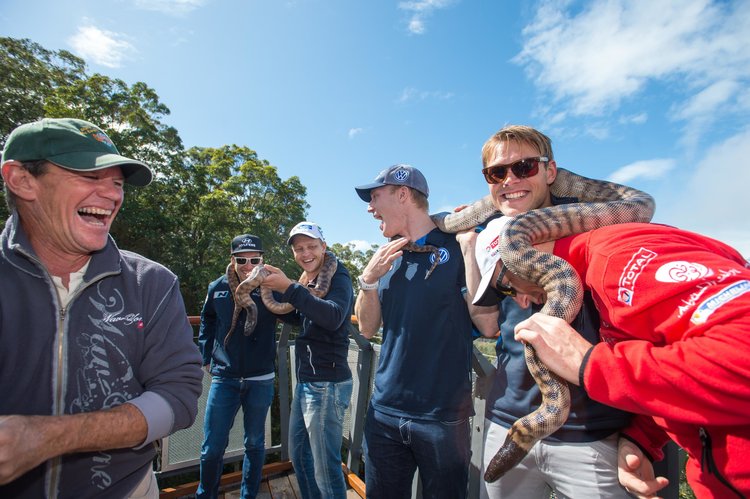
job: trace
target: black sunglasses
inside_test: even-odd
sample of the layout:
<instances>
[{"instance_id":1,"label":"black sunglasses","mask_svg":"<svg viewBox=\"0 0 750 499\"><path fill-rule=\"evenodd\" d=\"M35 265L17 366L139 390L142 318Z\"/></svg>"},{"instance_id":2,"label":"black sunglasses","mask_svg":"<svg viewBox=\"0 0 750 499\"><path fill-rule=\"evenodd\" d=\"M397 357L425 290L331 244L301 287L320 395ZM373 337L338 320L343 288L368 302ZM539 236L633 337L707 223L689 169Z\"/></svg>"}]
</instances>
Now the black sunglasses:
<instances>
[{"instance_id":1,"label":"black sunglasses","mask_svg":"<svg viewBox=\"0 0 750 499\"><path fill-rule=\"evenodd\" d=\"M509 285L505 286L501 283L504 277L507 270L507 266L503 265L501 270L498 275L495 282L495 288L498 294L503 296L514 297L518 294L515 289Z\"/></svg>"},{"instance_id":2,"label":"black sunglasses","mask_svg":"<svg viewBox=\"0 0 750 499\"><path fill-rule=\"evenodd\" d=\"M539 163L545 162L549 161L547 157L541 156L540 157L528 158L523 159L508 165L499 165L483 168L482 172L488 184L498 184L503 182L507 178L508 170L512 170L513 174L518 178L526 178L531 177L537 174L539 170Z\"/></svg>"},{"instance_id":3,"label":"black sunglasses","mask_svg":"<svg viewBox=\"0 0 750 499\"><path fill-rule=\"evenodd\" d=\"M235 260L238 265L244 265L249 262L250 263L254 265L256 265L262 262L262 257L249 257L251 258L243 257L234 257Z\"/></svg>"}]
</instances>

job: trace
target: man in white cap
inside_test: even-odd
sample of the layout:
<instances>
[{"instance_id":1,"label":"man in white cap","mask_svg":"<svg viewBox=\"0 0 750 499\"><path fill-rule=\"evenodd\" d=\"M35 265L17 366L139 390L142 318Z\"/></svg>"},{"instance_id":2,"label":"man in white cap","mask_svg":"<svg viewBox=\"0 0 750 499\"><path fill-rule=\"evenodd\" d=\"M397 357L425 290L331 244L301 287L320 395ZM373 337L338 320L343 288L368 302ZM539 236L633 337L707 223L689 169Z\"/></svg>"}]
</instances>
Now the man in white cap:
<instances>
[{"instance_id":1,"label":"man in white cap","mask_svg":"<svg viewBox=\"0 0 750 499\"><path fill-rule=\"evenodd\" d=\"M346 486L341 466L341 450L344 416L350 401L352 389L352 375L347 360L349 344L349 328L354 297L350 275L345 267L327 248L321 228L313 222L302 221L291 230L287 243L291 247L295 260L303 271L304 283L292 281L278 268L266 264L269 273L261 285L280 293L280 301L291 303L296 310L290 315L281 318L286 322L303 326L295 341L295 356L297 379L289 420L289 451L301 493L304 499L325 498L346 499ZM329 274L335 262L336 271Z\"/></svg>"},{"instance_id":2,"label":"man in white cap","mask_svg":"<svg viewBox=\"0 0 750 499\"><path fill-rule=\"evenodd\" d=\"M123 184L146 186L153 176L145 163L121 156L109 137L95 125L78 119L45 119L18 127L9 135L2 157L2 174L10 214L0 239L0 414L0 497L158 497L158 486L151 470L156 440L194 423L201 386L200 356L194 342L176 276L164 267L137 254L118 249L108 232L123 201Z\"/></svg>"}]
</instances>

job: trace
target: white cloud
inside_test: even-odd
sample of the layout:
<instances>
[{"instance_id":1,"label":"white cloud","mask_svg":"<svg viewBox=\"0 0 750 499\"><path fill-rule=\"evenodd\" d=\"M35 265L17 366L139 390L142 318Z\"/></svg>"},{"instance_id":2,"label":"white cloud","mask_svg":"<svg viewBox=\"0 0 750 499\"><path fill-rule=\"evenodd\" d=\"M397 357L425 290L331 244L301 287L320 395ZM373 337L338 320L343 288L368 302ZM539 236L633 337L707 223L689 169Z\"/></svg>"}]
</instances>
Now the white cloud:
<instances>
[{"instance_id":1,"label":"white cloud","mask_svg":"<svg viewBox=\"0 0 750 499\"><path fill-rule=\"evenodd\" d=\"M413 34L420 35L426 33L425 19L431 15L436 10L444 8L453 3L453 0L419 0L415 1L403 1L398 4L398 8L412 14L408 22L408 30Z\"/></svg>"},{"instance_id":2,"label":"white cloud","mask_svg":"<svg viewBox=\"0 0 750 499\"><path fill-rule=\"evenodd\" d=\"M676 164L675 159L655 159L649 160L638 161L622 167L615 171L607 180L622 184L629 184L636 179L655 179L662 178L674 168Z\"/></svg>"},{"instance_id":3,"label":"white cloud","mask_svg":"<svg viewBox=\"0 0 750 499\"><path fill-rule=\"evenodd\" d=\"M540 5L532 22L523 29L524 43L522 51L512 60L523 65L537 87L552 95L555 106L550 112L558 117L561 111L574 116L602 115L618 108L623 100L634 97L648 85L658 82L668 85L672 92L688 96L686 104L677 105L680 119L692 121L702 119L712 112L709 102L713 100L740 102L748 110L747 88L750 76L750 2L739 0L712 3L707 0L614 0L589 2L579 9L579 3L556 0L545 0Z\"/></svg>"},{"instance_id":4,"label":"white cloud","mask_svg":"<svg viewBox=\"0 0 750 499\"><path fill-rule=\"evenodd\" d=\"M620 124L645 124L648 120L648 113L642 112L637 114L628 116L621 116L618 120Z\"/></svg>"},{"instance_id":5,"label":"white cloud","mask_svg":"<svg viewBox=\"0 0 750 499\"><path fill-rule=\"evenodd\" d=\"M722 80L713 84L696 94L676 111L676 117L682 119L692 119L698 117L702 117L715 112L718 108L724 104L736 94L740 86L736 81Z\"/></svg>"},{"instance_id":6,"label":"white cloud","mask_svg":"<svg viewBox=\"0 0 750 499\"><path fill-rule=\"evenodd\" d=\"M130 59L132 54L136 52L135 47L125 39L125 35L103 30L93 26L78 27L78 31L68 41L76 53L85 60L111 68L117 68L121 66L124 60Z\"/></svg>"},{"instance_id":7,"label":"white cloud","mask_svg":"<svg viewBox=\"0 0 750 499\"><path fill-rule=\"evenodd\" d=\"M350 128L348 132L348 137L351 139L357 135L363 133L364 129L362 128Z\"/></svg>"},{"instance_id":8,"label":"white cloud","mask_svg":"<svg viewBox=\"0 0 750 499\"><path fill-rule=\"evenodd\" d=\"M178 16L187 14L198 8L203 6L208 0L135 0L135 6L140 9L161 12L165 14Z\"/></svg>"},{"instance_id":9,"label":"white cloud","mask_svg":"<svg viewBox=\"0 0 750 499\"><path fill-rule=\"evenodd\" d=\"M665 209L664 222L711 236L731 244L745 255L750 257L750 225L747 220L750 209L750 196L747 191L750 184L750 170L745 166L746 158L750 157L750 128L707 150L693 171L681 171L682 180L674 174L674 183L670 197L666 199L657 199L657 210Z\"/></svg>"},{"instance_id":10,"label":"white cloud","mask_svg":"<svg viewBox=\"0 0 750 499\"><path fill-rule=\"evenodd\" d=\"M369 250L374 243L369 242L364 240L351 240L346 243L347 246L351 246L353 250L358 251L365 251Z\"/></svg>"},{"instance_id":11,"label":"white cloud","mask_svg":"<svg viewBox=\"0 0 750 499\"><path fill-rule=\"evenodd\" d=\"M401 94L397 100L397 102L402 103L410 101L422 101L430 99L439 100L448 100L453 99L454 93L445 91L425 91L419 90L413 87L407 87L402 90Z\"/></svg>"}]
</instances>

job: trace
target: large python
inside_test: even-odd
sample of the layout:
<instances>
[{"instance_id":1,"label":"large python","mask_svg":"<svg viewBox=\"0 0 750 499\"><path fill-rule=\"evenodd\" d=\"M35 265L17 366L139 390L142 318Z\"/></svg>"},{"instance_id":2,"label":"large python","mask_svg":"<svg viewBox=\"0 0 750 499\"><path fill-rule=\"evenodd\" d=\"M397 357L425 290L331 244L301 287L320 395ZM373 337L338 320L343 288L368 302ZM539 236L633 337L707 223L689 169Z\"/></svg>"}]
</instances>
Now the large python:
<instances>
[{"instance_id":1,"label":"large python","mask_svg":"<svg viewBox=\"0 0 750 499\"><path fill-rule=\"evenodd\" d=\"M631 222L649 222L653 216L655 205L653 198L644 192L615 183L587 178L558 167L556 179L550 187L551 192L558 197L576 197L581 202L534 210L513 218L505 227L500 249L501 259L511 272L544 288L548 298L540 312L571 322L579 312L584 297L580 279L567 262L553 255L535 250L533 245L608 225ZM550 371L538 358L533 348L528 343L525 347L526 363L542 394L542 403L536 411L519 419L512 425L504 443L488 465L484 476L485 482L494 482L521 461L537 441L546 437L558 429L568 417L570 406L570 393L566 382ZM445 232L458 232L476 226L497 213L489 195L458 213L432 215L433 221Z\"/></svg>"},{"instance_id":2,"label":"large python","mask_svg":"<svg viewBox=\"0 0 750 499\"><path fill-rule=\"evenodd\" d=\"M251 335L257 323L257 306L250 295L262 282L269 272L262 264L257 265L246 279L240 283L231 263L227 270L227 275L230 288L234 292L235 304L231 325L224 342L226 346L236 325L241 309L246 309L247 315L243 332L247 336ZM333 276L337 269L338 263L334 254L327 250L324 255L324 261L313 287L307 287L314 296L323 297L328 293ZM293 311L294 307L288 303L281 303L276 301L271 290L267 288L261 287L261 299L268 310L277 315L282 315ZM311 282L307 272L303 272L298 281L306 287Z\"/></svg>"}]
</instances>

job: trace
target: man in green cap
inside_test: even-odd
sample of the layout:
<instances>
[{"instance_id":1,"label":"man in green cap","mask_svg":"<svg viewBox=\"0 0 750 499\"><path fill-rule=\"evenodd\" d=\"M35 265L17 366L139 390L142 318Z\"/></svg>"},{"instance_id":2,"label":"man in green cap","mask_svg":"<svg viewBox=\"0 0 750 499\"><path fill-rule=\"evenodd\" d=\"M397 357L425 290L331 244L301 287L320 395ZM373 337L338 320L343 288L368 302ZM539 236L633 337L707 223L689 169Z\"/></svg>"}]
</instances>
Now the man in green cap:
<instances>
[{"instance_id":1,"label":"man in green cap","mask_svg":"<svg viewBox=\"0 0 750 499\"><path fill-rule=\"evenodd\" d=\"M158 487L150 467L155 454L154 441L193 423L201 387L200 358L187 317L176 276L164 267L137 254L119 249L108 233L123 200L125 182L145 187L153 178L147 164L122 156L109 138L98 126L77 119L45 119L17 127L7 138L1 164L6 198L11 214L0 236L0 489L0 497L158 497Z\"/></svg>"}]
</instances>

